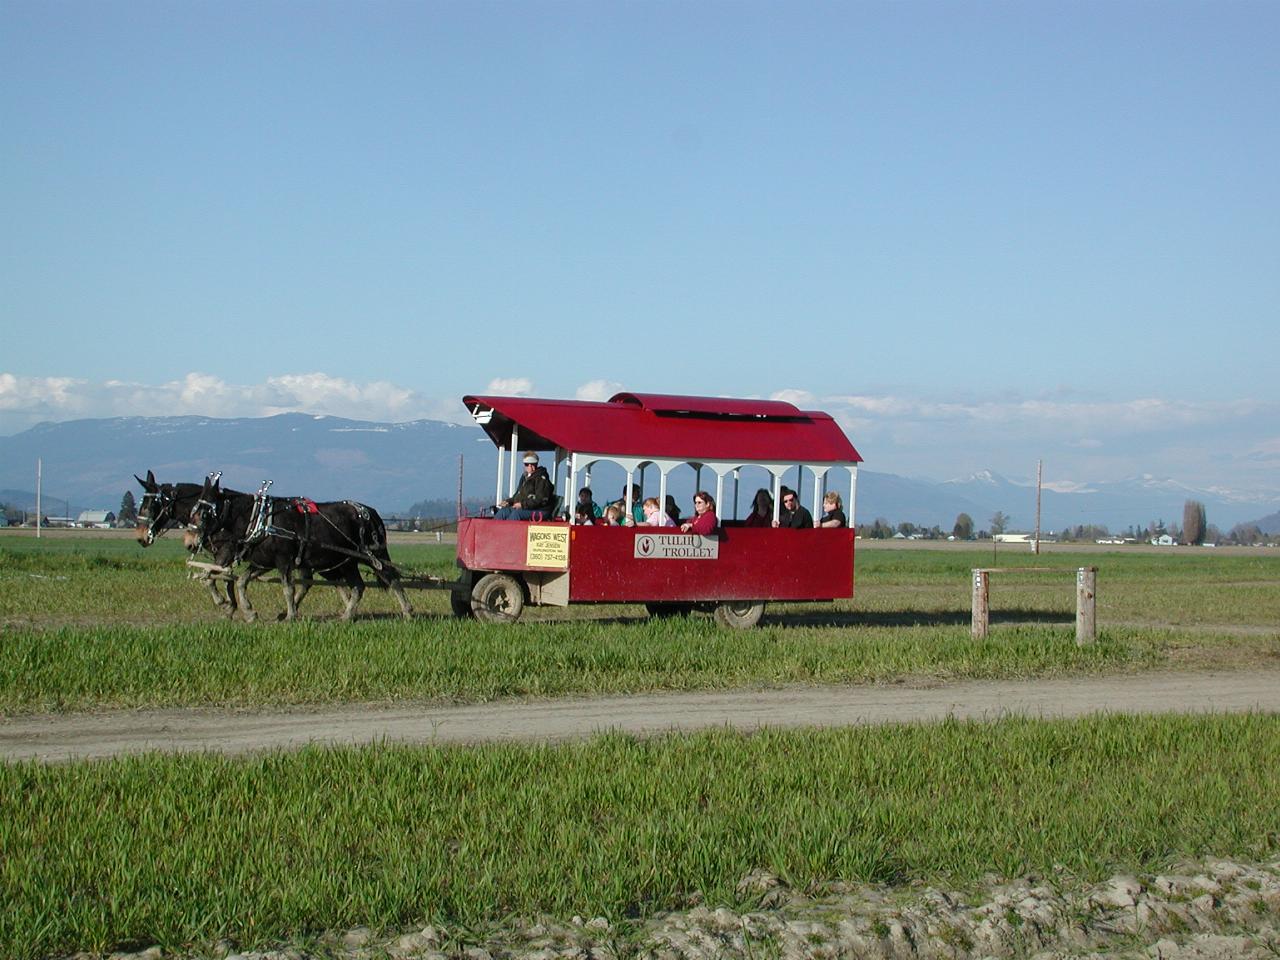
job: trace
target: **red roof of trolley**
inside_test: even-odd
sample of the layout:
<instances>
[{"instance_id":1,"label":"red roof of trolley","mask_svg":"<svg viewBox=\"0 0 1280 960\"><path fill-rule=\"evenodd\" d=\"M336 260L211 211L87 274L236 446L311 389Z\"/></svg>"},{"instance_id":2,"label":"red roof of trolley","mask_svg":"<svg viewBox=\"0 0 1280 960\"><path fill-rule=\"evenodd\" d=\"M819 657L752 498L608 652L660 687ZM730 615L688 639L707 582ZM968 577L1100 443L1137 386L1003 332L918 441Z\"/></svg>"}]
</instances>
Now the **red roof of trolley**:
<instances>
[{"instance_id":1,"label":"red roof of trolley","mask_svg":"<svg viewBox=\"0 0 1280 960\"><path fill-rule=\"evenodd\" d=\"M560 400L497 396L467 396L462 399L496 445L510 446L513 426L519 425L518 447L524 450L551 450L559 447L571 452L701 462L853 464L863 460L830 415L819 411L802 411L789 402L619 392L607 402Z\"/></svg>"}]
</instances>

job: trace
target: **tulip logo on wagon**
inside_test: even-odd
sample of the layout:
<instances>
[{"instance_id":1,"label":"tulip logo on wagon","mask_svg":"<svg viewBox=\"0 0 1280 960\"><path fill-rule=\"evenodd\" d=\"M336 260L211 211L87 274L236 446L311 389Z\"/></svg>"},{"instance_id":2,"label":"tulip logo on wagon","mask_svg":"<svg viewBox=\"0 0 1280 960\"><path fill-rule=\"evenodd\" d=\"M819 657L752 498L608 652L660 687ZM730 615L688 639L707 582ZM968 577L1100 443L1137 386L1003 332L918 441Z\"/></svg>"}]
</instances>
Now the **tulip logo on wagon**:
<instances>
[{"instance_id":1,"label":"tulip logo on wagon","mask_svg":"<svg viewBox=\"0 0 1280 960\"><path fill-rule=\"evenodd\" d=\"M649 559L714 560L718 558L718 538L691 534L646 533L637 535L634 542L634 559Z\"/></svg>"}]
</instances>

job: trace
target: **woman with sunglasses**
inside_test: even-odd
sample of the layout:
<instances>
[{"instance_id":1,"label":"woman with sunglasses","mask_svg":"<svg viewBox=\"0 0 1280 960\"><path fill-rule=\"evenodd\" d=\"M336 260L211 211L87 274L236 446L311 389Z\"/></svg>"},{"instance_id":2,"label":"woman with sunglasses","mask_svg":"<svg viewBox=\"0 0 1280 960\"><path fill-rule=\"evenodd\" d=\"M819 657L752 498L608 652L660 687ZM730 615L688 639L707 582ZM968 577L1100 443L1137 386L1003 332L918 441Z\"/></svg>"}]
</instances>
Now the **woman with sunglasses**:
<instances>
[{"instance_id":1,"label":"woman with sunglasses","mask_svg":"<svg viewBox=\"0 0 1280 960\"><path fill-rule=\"evenodd\" d=\"M680 529L685 532L706 535L714 532L718 524L714 499L705 491L698 491L694 497L694 505L695 515L692 519L681 524Z\"/></svg>"}]
</instances>

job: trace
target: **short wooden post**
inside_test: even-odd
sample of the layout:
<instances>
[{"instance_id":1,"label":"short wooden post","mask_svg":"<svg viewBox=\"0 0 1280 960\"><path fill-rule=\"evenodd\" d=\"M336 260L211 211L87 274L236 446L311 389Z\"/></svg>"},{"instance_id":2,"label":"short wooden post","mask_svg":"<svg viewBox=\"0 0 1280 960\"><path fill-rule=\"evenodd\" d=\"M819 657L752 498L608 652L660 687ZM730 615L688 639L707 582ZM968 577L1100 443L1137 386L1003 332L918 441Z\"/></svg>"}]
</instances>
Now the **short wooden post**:
<instances>
[{"instance_id":1,"label":"short wooden post","mask_svg":"<svg viewBox=\"0 0 1280 960\"><path fill-rule=\"evenodd\" d=\"M1083 567L1078 569L1077 576L1076 644L1081 645L1091 644L1096 641L1096 567Z\"/></svg>"},{"instance_id":2,"label":"short wooden post","mask_svg":"<svg viewBox=\"0 0 1280 960\"><path fill-rule=\"evenodd\" d=\"M971 634L974 639L982 639L987 637L989 625L989 589L990 575L988 570L982 569L973 569L972 595L972 621Z\"/></svg>"}]
</instances>

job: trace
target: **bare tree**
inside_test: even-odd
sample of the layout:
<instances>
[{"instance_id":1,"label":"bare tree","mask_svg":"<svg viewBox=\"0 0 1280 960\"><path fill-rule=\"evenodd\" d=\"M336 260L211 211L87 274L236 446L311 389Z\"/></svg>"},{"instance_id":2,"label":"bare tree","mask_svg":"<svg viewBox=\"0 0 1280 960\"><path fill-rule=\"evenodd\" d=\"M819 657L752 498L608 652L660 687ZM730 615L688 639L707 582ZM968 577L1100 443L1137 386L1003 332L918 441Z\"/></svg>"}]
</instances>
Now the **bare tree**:
<instances>
[{"instance_id":1,"label":"bare tree","mask_svg":"<svg viewBox=\"0 0 1280 960\"><path fill-rule=\"evenodd\" d=\"M1203 543L1207 529L1205 508L1202 502L1192 500L1187 500L1184 505L1183 519L1182 542L1186 544L1198 545Z\"/></svg>"},{"instance_id":2,"label":"bare tree","mask_svg":"<svg viewBox=\"0 0 1280 960\"><path fill-rule=\"evenodd\" d=\"M1004 533L1009 523L1009 517L1001 511L997 511L990 520L992 536Z\"/></svg>"}]
</instances>

